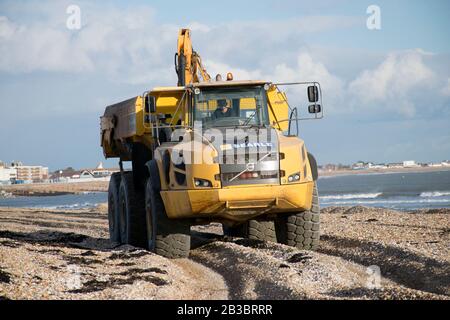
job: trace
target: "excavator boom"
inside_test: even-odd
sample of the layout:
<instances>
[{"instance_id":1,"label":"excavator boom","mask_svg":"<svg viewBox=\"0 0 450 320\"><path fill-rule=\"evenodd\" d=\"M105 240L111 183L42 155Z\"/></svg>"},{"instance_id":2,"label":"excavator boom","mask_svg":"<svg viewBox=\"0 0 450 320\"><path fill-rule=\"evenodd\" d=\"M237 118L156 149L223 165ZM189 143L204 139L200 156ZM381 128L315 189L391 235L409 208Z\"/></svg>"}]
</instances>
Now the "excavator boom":
<instances>
[{"instance_id":1,"label":"excavator boom","mask_svg":"<svg viewBox=\"0 0 450 320\"><path fill-rule=\"evenodd\" d=\"M178 76L178 86L184 86L188 84L196 83L201 82L200 79L201 79L205 82L209 82L211 78L202 63L202 60L199 54L193 50L191 38L189 29L181 29L178 36L177 51L175 55L175 66L176 72Z\"/></svg>"}]
</instances>

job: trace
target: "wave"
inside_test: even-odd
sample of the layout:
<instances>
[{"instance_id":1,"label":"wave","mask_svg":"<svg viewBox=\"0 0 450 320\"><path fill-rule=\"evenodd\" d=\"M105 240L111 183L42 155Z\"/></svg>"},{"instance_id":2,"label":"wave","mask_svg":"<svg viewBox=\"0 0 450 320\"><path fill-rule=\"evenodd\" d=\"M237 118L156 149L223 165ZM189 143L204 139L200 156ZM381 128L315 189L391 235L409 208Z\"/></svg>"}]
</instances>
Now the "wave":
<instances>
[{"instance_id":1,"label":"wave","mask_svg":"<svg viewBox=\"0 0 450 320\"><path fill-rule=\"evenodd\" d=\"M433 191L431 192L422 192L420 195L420 197L424 197L431 198L437 197L450 196L450 191Z\"/></svg>"},{"instance_id":2,"label":"wave","mask_svg":"<svg viewBox=\"0 0 450 320\"><path fill-rule=\"evenodd\" d=\"M419 198L415 200L374 200L360 201L362 200L356 201L343 201L327 202L323 202L323 204L328 204L326 205L333 204L345 205L366 204L402 204L429 203L449 203L450 205L450 199L419 199Z\"/></svg>"},{"instance_id":3,"label":"wave","mask_svg":"<svg viewBox=\"0 0 450 320\"><path fill-rule=\"evenodd\" d=\"M40 205L34 207L41 208L55 210L70 210L79 209L94 208L100 203L96 203L86 202L85 203L65 204L53 206L42 206Z\"/></svg>"},{"instance_id":4,"label":"wave","mask_svg":"<svg viewBox=\"0 0 450 320\"><path fill-rule=\"evenodd\" d=\"M363 193L359 194L352 194L334 195L320 196L320 199L325 200L339 200L358 199L373 199L378 197L382 195L382 193Z\"/></svg>"}]
</instances>

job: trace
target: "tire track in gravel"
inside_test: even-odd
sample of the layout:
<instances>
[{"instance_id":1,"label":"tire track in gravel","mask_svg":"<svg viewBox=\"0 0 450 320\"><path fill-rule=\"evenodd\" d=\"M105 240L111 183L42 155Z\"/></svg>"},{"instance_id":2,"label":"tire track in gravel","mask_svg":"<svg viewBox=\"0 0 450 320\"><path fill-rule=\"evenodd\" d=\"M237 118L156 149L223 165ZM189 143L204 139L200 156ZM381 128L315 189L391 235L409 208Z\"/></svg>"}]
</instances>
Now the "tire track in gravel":
<instances>
[{"instance_id":1,"label":"tire track in gravel","mask_svg":"<svg viewBox=\"0 0 450 320\"><path fill-rule=\"evenodd\" d=\"M288 246L275 243L222 236L217 231L217 227L212 233L208 233L207 226L202 233L194 231L190 259L202 264L219 274L224 278L229 290L229 299L378 299L446 299L442 291L433 292L421 291L409 286L410 283L397 283L395 279L380 277L380 288L368 288L369 275L367 271L367 264L352 257L341 257L332 252L326 252L322 250L318 252L304 251Z\"/></svg>"},{"instance_id":2,"label":"tire track in gravel","mask_svg":"<svg viewBox=\"0 0 450 320\"><path fill-rule=\"evenodd\" d=\"M296 299L327 298L325 291L321 292L320 282L326 279L326 274L337 271L321 267L322 263L318 261L323 259L313 252L301 251L291 247L273 243L253 240L226 237L215 234L193 232L193 249L190 255L190 259L202 264L216 272L224 278L229 289L229 299ZM341 276L329 282L339 288L347 288L351 281ZM364 271L351 265L347 270L352 270L353 278L355 274L357 279L363 277ZM316 272L309 272L314 268Z\"/></svg>"},{"instance_id":3,"label":"tire track in gravel","mask_svg":"<svg viewBox=\"0 0 450 320\"><path fill-rule=\"evenodd\" d=\"M229 298L233 300L242 299L304 299L306 296L296 293L288 286L281 283L281 278L271 273L262 274L262 270L268 270L261 260L251 253L243 254L236 250L233 245L229 246L222 244L215 243L207 245L201 249L191 254L191 259L206 266L224 277L229 290Z\"/></svg>"}]
</instances>

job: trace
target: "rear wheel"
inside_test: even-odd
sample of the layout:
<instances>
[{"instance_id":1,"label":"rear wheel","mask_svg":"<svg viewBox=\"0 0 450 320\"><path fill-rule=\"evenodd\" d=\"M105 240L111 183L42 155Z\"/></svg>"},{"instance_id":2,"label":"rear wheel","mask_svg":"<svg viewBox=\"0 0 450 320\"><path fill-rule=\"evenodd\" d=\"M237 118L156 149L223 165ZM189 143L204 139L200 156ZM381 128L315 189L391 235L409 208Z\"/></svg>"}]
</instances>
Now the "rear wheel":
<instances>
[{"instance_id":1,"label":"rear wheel","mask_svg":"<svg viewBox=\"0 0 450 320\"><path fill-rule=\"evenodd\" d=\"M276 234L275 229L275 224L273 220L252 219L242 224L234 227L223 225L224 234L228 236L248 238L254 240L277 242Z\"/></svg>"},{"instance_id":2,"label":"rear wheel","mask_svg":"<svg viewBox=\"0 0 450 320\"><path fill-rule=\"evenodd\" d=\"M312 204L311 210L279 217L277 220L277 231L279 242L305 250L315 250L318 248L320 235L319 231L320 225L320 211L317 186L314 185Z\"/></svg>"},{"instance_id":3,"label":"rear wheel","mask_svg":"<svg viewBox=\"0 0 450 320\"><path fill-rule=\"evenodd\" d=\"M122 179L119 190L119 205L120 227L120 235L122 243L145 248L146 246L146 234L145 211L145 202L144 195L138 190L136 190L133 181L133 172L124 172L122 175Z\"/></svg>"},{"instance_id":4,"label":"rear wheel","mask_svg":"<svg viewBox=\"0 0 450 320\"><path fill-rule=\"evenodd\" d=\"M253 219L248 221L248 238L251 239L264 241L277 242L276 234L275 229L275 224L273 220L259 220Z\"/></svg>"},{"instance_id":5,"label":"rear wheel","mask_svg":"<svg viewBox=\"0 0 450 320\"><path fill-rule=\"evenodd\" d=\"M158 189L155 177L151 175L147 181L145 199L146 220L147 232L147 249L167 258L184 258L189 256L191 235L190 234L190 223L184 220L170 219L167 217L162 199Z\"/></svg>"},{"instance_id":6,"label":"rear wheel","mask_svg":"<svg viewBox=\"0 0 450 320\"><path fill-rule=\"evenodd\" d=\"M119 207L119 190L121 177L120 173L113 173L110 179L108 191L108 217L109 227L110 241L113 243L120 243L121 239L120 236L120 230Z\"/></svg>"}]
</instances>

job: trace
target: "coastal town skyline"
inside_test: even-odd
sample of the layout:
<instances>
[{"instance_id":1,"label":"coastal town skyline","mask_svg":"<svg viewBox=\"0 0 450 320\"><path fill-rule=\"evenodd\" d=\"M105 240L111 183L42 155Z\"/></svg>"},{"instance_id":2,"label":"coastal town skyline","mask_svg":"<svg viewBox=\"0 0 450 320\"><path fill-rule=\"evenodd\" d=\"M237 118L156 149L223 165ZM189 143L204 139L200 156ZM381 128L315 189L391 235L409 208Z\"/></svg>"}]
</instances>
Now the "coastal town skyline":
<instances>
[{"instance_id":1,"label":"coastal town skyline","mask_svg":"<svg viewBox=\"0 0 450 320\"><path fill-rule=\"evenodd\" d=\"M369 159L363 160L357 160L349 162L350 163L335 161L337 162L322 162L318 161L318 166L320 167L333 166L351 168L362 168L364 167L369 168L383 166L399 167L400 166L406 167L411 166L436 166L445 165L450 162L450 157L447 159L443 159L436 161L418 161L413 159L396 161L373 161ZM20 165L38 165L49 168L49 172L56 172L60 170L64 170L69 168L73 169L82 170L93 167L91 162L91 166L79 166L73 165L52 167L42 163L37 164L33 164L29 161L16 160L6 161L0 160L0 167L8 167ZM118 168L119 166L118 161L105 159L101 159L94 163L103 167L112 168Z\"/></svg>"},{"instance_id":2,"label":"coastal town skyline","mask_svg":"<svg viewBox=\"0 0 450 320\"><path fill-rule=\"evenodd\" d=\"M50 182L54 183L75 181L79 180L88 181L88 179L97 180L110 177L115 172L119 171L119 165L106 167L103 161L98 162L97 166L83 167L79 168L70 166L63 168L58 168L50 170L45 164L31 164L20 161L5 162L0 160L0 184L10 184L40 182ZM357 161L351 164L334 163L318 164L319 173L326 173L344 171L371 171L375 170L381 172L384 170L429 168L430 169L450 169L450 160L444 160L437 162L417 162L414 160L405 160L401 162L385 162Z\"/></svg>"}]
</instances>

